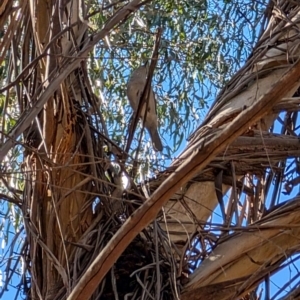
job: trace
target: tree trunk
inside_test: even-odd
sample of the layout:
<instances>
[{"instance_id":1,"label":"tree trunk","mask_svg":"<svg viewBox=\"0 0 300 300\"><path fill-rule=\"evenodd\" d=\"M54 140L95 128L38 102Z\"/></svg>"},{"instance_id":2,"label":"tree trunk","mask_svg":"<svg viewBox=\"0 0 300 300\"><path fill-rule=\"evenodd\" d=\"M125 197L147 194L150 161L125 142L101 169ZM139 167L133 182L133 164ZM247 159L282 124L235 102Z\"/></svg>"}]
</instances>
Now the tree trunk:
<instances>
[{"instance_id":1,"label":"tree trunk","mask_svg":"<svg viewBox=\"0 0 300 300\"><path fill-rule=\"evenodd\" d=\"M28 175L26 189L28 197L24 213L29 212L26 224L32 264L32 281L31 298L55 299L63 286L71 288L72 284L70 276L70 263L74 254L74 244L78 243L83 234L91 224L93 218L92 211L92 204L93 196L85 191L93 191L92 182L93 171L90 165L91 158L88 154L94 154L94 144L87 141L90 135L86 116L80 109L76 92L80 83L81 78L84 74L84 69L79 68L63 81L47 100L43 110L34 121L28 135L39 152L29 152L26 156L26 171ZM51 1L43 0L41 1L31 1L30 11L32 26L32 31L35 41L37 56L47 53L39 62L39 67L37 71L37 83L41 83L40 88L48 86L55 72L62 67L63 57L70 54L71 47L81 47L83 35L88 26L80 22L72 28L72 40L68 34L61 34L63 24L69 22L73 24L79 21L78 14L78 4L74 0L65 6L71 19L67 20L65 12L57 5L52 5ZM27 102L24 106L34 106L36 103ZM29 83L26 87L29 91L31 87ZM59 39L53 40L59 34Z\"/></svg>"},{"instance_id":2,"label":"tree trunk","mask_svg":"<svg viewBox=\"0 0 300 300\"><path fill-rule=\"evenodd\" d=\"M9 134L0 149L1 161L22 133L25 139L24 168L26 182L22 207L27 236L27 243L24 254L31 277L30 299L121 299L125 298L190 299L249 299L252 292L263 279L277 270L282 262L299 250L299 196L267 212L265 206L268 176L265 170L279 168L282 160L299 155L299 141L297 136L272 134L269 129L281 110L294 111L299 110L299 98L290 98L297 94L300 82L299 44L300 6L290 1L277 1L267 27L246 64L225 87L216 100L202 125L191 137L185 150L168 168L149 183L149 191L144 184L124 192L119 181L121 174L114 169L115 163L124 172L127 154L105 135L105 125L99 109L99 102L90 85L86 61L88 54L98 42L115 29L146 2L135 0L125 5L109 18L100 31L88 36L88 22L85 15L84 0L32 0L29 5L21 3L20 23L12 23L11 29L24 26L20 72L14 82L18 94L21 117ZM216 227L210 219L219 203L222 216L222 226ZM13 7L6 1L0 5L0 15L5 16L7 10ZM287 192L296 185L296 180L286 183ZM226 202L224 196L231 188L231 194ZM13 35L6 35L9 44Z\"/></svg>"}]
</instances>

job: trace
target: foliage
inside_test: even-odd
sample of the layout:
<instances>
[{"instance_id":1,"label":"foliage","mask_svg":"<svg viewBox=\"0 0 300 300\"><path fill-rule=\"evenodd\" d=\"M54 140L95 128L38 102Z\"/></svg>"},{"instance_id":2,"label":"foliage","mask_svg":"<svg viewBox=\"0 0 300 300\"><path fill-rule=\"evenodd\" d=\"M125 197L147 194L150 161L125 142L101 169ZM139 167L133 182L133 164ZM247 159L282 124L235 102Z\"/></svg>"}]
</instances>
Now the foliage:
<instances>
[{"instance_id":1,"label":"foliage","mask_svg":"<svg viewBox=\"0 0 300 300\"><path fill-rule=\"evenodd\" d=\"M162 155L154 153L149 142L143 142L139 156L148 170L150 165L154 165L159 169L163 169L183 146L187 137L198 125L217 93L224 85L234 72L242 66L259 34L260 24L266 3L259 3L255 1L206 1L195 0L191 1L155 1L144 6L109 36L96 46L88 61L88 72L93 88L101 103L100 107L109 135L122 149L125 145L125 140L131 115L126 96L126 82L131 71L151 56L157 27L163 27L163 37L160 49L160 55L152 85L157 95L160 132L163 137L165 148ZM18 264L24 240L22 233L22 217L17 205L21 201L24 191L24 180L21 163L24 149L19 144L12 149L1 167L1 215L2 219L1 236L3 251L0 262L2 270L9 279L13 273L6 268L12 251L16 252L15 256ZM2 61L0 72L1 87L5 86L15 79L27 65L14 65L17 56L22 57L25 62L29 63L35 58L33 49L23 58L21 46L26 36L25 27L19 27L19 31L15 32ZM19 92L11 89L2 93L0 97L1 129L1 142L5 140L6 135L16 123L20 116L20 110L16 95ZM100 29L105 22L123 3L112 6L107 3L94 1L91 5L89 12L91 16L89 21ZM19 16L15 14L0 28L2 35L6 32L12 19L18 20ZM16 11L26 14L26 9L21 9L20 1L12 1ZM136 150L139 130L135 134L136 139L132 148L132 154ZM16 142L22 144L22 137ZM7 289L9 281L5 280Z\"/></svg>"},{"instance_id":2,"label":"foliage","mask_svg":"<svg viewBox=\"0 0 300 300\"><path fill-rule=\"evenodd\" d=\"M231 76L237 70L243 65L245 59L251 52L253 44L259 33L257 28L264 11L264 5L251 1L230 1L229 3L217 1L155 1L144 7L133 16L123 26L119 28L97 47L94 52L89 73L93 81L98 82L98 95L104 95L102 109L108 121L108 129L113 139L123 143L122 137L126 133L131 113L126 97L126 84L129 74L146 59L150 59L157 28L162 27L163 33L160 54L153 82L153 86L157 96L160 127L160 132L164 139L165 148L163 153L166 159L161 167L167 165L175 152L181 149L190 133L196 128L219 90ZM145 148L147 152L141 153L141 159L151 153L149 142ZM104 22L103 18L100 14L96 22L99 27ZM246 17L243 12L245 6L250 12ZM156 155L151 154L151 158L155 160ZM110 8L111 14L116 9Z\"/></svg>"}]
</instances>

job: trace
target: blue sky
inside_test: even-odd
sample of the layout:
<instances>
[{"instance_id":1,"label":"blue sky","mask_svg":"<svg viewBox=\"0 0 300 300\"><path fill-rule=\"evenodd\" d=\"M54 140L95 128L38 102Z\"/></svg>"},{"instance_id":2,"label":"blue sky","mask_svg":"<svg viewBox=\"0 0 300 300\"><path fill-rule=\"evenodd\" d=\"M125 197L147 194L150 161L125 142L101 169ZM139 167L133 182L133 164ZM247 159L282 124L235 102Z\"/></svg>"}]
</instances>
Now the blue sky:
<instances>
[{"instance_id":1,"label":"blue sky","mask_svg":"<svg viewBox=\"0 0 300 300\"><path fill-rule=\"evenodd\" d=\"M292 264L286 267L281 271L271 278L271 283L272 283L270 288L271 296L275 294L282 285L285 282L296 274L298 274L298 270L300 270L300 265L298 261L297 261ZM7 244L3 242L3 238L0 234L1 247L0 252L0 258L15 255L14 253L11 254L7 252L12 239L15 235L13 228L9 228L7 222L5 222L7 216L0 214L0 222L4 227L6 232L8 232L8 242ZM10 290L2 299L13 299L16 293L14 286L20 283L20 277L16 276L12 279ZM206 85L210 87L209 94L210 92L211 97L207 98L209 106L214 99L217 92L217 88L212 85L207 80ZM253 31L253 28L245 26L243 29L243 35L246 39L250 39L250 35ZM292 195L286 196L284 194L280 193L279 201L284 201L291 198L299 192L296 188ZM208 109L204 107L199 114L199 120L194 121L199 125L207 112ZM214 214L214 222L221 223L220 215L221 216L219 208L217 208ZM185 148L187 142L183 142L179 148L174 154L174 157L178 156L181 151ZM236 55L236 49L235 45L232 45L230 55L234 58ZM168 135L163 135L163 138L166 143L173 143ZM2 273L5 269L5 264L6 260L4 258L2 265L0 263L0 272L2 269ZM275 131L281 130L278 122L275 127ZM0 211L4 212L7 208L2 205ZM245 53L242 57L242 60L246 58ZM262 283L261 288L265 289L264 283L263 285ZM21 299L20 295L15 299ZM280 295L276 296L277 300ZM237 64L234 68L238 68ZM197 96L201 97L201 93ZM286 287L287 291L288 291L289 287ZM244 62L240 61L241 65ZM257 31L259 28L257 25ZM215 9L220 9L220 7ZM240 1L241 3L244 1ZM169 83L165 83L166 85ZM1 272L0 275L1 278Z\"/></svg>"}]
</instances>

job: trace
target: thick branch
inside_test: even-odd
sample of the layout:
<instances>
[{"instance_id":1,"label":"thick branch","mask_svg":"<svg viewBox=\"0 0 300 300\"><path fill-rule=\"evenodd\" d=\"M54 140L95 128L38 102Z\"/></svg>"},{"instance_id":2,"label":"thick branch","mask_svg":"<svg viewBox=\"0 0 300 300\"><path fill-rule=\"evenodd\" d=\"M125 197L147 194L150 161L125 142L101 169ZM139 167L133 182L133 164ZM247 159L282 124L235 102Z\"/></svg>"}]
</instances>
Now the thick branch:
<instances>
[{"instance_id":1,"label":"thick branch","mask_svg":"<svg viewBox=\"0 0 300 300\"><path fill-rule=\"evenodd\" d=\"M237 137L243 133L253 124L270 112L275 103L285 96L300 78L300 61L298 61L275 85L250 107L246 109L241 113L230 123L216 134L208 139L202 138L195 144L193 153L190 153L190 158L177 168L174 172L136 212L128 219L103 250L97 257L86 273L81 279L69 297L68 300L83 299L88 299L92 294L107 273L136 235L150 223L156 217L162 206L166 204L170 197L182 186L199 172L223 150L234 141Z\"/></svg>"}]
</instances>

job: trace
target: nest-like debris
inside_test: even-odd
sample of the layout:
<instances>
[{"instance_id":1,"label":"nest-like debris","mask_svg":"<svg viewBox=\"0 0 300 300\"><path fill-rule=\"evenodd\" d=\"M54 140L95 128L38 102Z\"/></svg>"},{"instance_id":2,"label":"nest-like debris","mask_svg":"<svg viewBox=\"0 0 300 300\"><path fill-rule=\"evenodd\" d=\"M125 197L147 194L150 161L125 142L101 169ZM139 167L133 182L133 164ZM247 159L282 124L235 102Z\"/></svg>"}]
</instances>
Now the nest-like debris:
<instances>
[{"instance_id":1,"label":"nest-like debris","mask_svg":"<svg viewBox=\"0 0 300 300\"><path fill-rule=\"evenodd\" d=\"M166 241L162 231L157 224L152 224L135 238L118 260L94 293L91 299L140 299L142 294L144 299L157 299L157 295L160 295L160 299L174 299L178 298L179 288L177 285L176 264L170 247ZM102 211L90 228L78 243L79 246L73 254L70 263L71 268L70 272L70 276L73 280L74 287L78 281L96 257L106 245L123 223L118 216L108 218ZM67 292L65 287L61 287L60 291L56 294L55 299L66 299Z\"/></svg>"}]
</instances>

